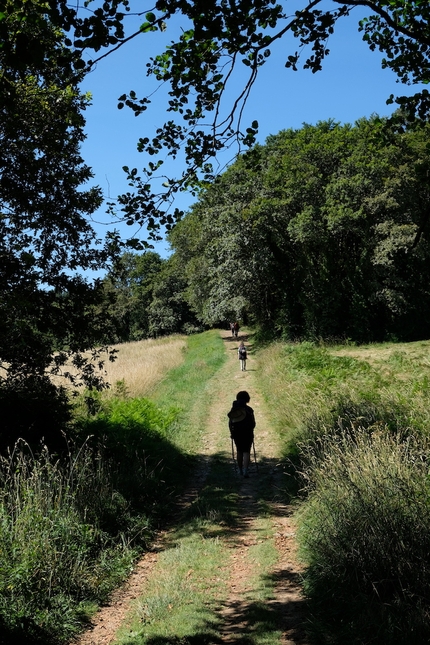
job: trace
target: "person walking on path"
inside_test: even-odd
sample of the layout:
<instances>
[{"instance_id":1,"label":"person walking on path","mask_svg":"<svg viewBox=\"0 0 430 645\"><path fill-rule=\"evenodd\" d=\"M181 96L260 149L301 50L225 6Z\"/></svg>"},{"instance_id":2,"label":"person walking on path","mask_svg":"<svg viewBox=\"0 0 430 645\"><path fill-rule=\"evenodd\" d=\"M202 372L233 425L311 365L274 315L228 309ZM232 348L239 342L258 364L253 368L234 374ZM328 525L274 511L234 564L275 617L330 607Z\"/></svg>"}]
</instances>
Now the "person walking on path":
<instances>
[{"instance_id":1,"label":"person walking on path","mask_svg":"<svg viewBox=\"0 0 430 645\"><path fill-rule=\"evenodd\" d=\"M237 339L239 331L240 327L238 321L234 322L234 335Z\"/></svg>"},{"instance_id":2,"label":"person walking on path","mask_svg":"<svg viewBox=\"0 0 430 645\"><path fill-rule=\"evenodd\" d=\"M241 341L238 348L238 357L240 362L240 366L242 371L246 371L247 350L245 346L244 341Z\"/></svg>"},{"instance_id":3,"label":"person walking on path","mask_svg":"<svg viewBox=\"0 0 430 645\"><path fill-rule=\"evenodd\" d=\"M228 414L230 435L236 446L237 462L240 474L247 478L249 477L249 469L251 448L254 440L254 429L256 424L253 410L248 404L250 400L250 395L245 391L241 391L236 394L236 399L232 404L232 408Z\"/></svg>"}]
</instances>

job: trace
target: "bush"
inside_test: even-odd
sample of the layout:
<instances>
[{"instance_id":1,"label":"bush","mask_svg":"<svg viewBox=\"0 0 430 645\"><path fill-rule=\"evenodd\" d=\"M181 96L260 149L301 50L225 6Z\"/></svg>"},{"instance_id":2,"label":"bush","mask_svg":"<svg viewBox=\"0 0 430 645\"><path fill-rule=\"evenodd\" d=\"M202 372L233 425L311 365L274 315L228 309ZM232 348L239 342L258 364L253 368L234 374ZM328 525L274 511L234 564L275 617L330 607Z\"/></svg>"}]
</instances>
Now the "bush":
<instances>
[{"instance_id":1,"label":"bush","mask_svg":"<svg viewBox=\"0 0 430 645\"><path fill-rule=\"evenodd\" d=\"M42 442L49 447L51 451L65 451L67 446L64 435L71 418L71 406L65 389L54 386L48 377L31 375L33 376L20 376L6 380L0 380L0 412L2 423L2 430L0 436L0 452L6 453L8 447L12 449L18 439L22 439L36 451Z\"/></svg>"},{"instance_id":2,"label":"bush","mask_svg":"<svg viewBox=\"0 0 430 645\"><path fill-rule=\"evenodd\" d=\"M126 504L111 487L109 470L100 462L95 469L93 455L84 447L79 453L62 462L52 457L45 448L36 460L26 449L15 451L9 459L1 458L0 503L0 622L3 627L3 636L9 633L13 642L21 642L24 637L31 642L67 642L79 627L85 602L102 602L130 569L135 552L123 544L120 535L101 529L99 511L115 503L117 512L121 512Z\"/></svg>"},{"instance_id":3,"label":"bush","mask_svg":"<svg viewBox=\"0 0 430 645\"><path fill-rule=\"evenodd\" d=\"M22 642L25 637L31 643L68 642L81 626L89 606L104 602L130 571L136 555L146 547L154 532L154 525L170 501L169 494L174 488L173 482L166 485L165 472L184 462L167 437L175 429L175 412L165 413L145 399L111 400L104 402L96 396L100 408L96 416L80 420L75 432L86 438L81 448L55 457L45 445L34 456L28 444L20 441L11 455L0 458L0 626L3 631L0 642Z\"/></svg>"},{"instance_id":4,"label":"bush","mask_svg":"<svg viewBox=\"0 0 430 645\"><path fill-rule=\"evenodd\" d=\"M169 496L174 493L175 486L182 484L187 475L190 464L190 458L180 452L172 442L175 433L177 412L173 407L166 411L162 410L148 399L124 399L113 398L103 402L96 416L88 418L80 423L81 427L80 431L82 438L89 437L88 441L94 450L100 451L104 461L112 462L111 475L113 485L133 506L136 510L147 511L149 507L153 509L153 513L161 516L170 502Z\"/></svg>"}]
</instances>

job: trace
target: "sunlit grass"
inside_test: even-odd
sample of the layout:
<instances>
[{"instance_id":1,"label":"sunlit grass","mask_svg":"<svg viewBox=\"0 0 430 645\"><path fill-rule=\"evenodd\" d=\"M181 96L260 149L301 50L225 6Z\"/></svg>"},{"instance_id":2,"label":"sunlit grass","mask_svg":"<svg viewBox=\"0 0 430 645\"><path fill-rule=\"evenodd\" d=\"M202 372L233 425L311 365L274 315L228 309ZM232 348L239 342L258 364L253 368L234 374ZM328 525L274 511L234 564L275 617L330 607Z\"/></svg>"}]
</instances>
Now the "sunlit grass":
<instances>
[{"instance_id":1,"label":"sunlit grass","mask_svg":"<svg viewBox=\"0 0 430 645\"><path fill-rule=\"evenodd\" d=\"M413 633L415 642L428 642L429 629L427 600L430 586L428 565L430 513L427 456L429 442L411 439L407 442L383 428L369 433L369 429L355 428L353 442L349 432L327 441L324 460L318 450L310 453L307 470L310 484L309 498L302 510L300 536L303 555L308 567L305 578L306 590L315 614L324 615L325 631L336 635L336 642L360 643L371 642L378 630L378 643L408 645Z\"/></svg>"},{"instance_id":2,"label":"sunlit grass","mask_svg":"<svg viewBox=\"0 0 430 645\"><path fill-rule=\"evenodd\" d=\"M180 539L177 544L166 550L160 555L156 570L149 580L136 606L133 618L126 621L124 629L120 630L117 643L130 645L157 642L187 642L191 634L194 639L201 635L201 643L209 643L216 633L213 612L217 599L222 596L226 578L225 561L225 551L219 540L206 538L194 532L188 537Z\"/></svg>"},{"instance_id":3,"label":"sunlit grass","mask_svg":"<svg viewBox=\"0 0 430 645\"><path fill-rule=\"evenodd\" d=\"M160 552L155 570L142 589L142 593L114 640L118 645L152 645L164 643L194 643L210 645L223 642L232 620L230 609L234 607L234 618L237 622L236 638L241 634L249 645L278 645L281 641L281 633L270 601L274 595L275 582L272 572L277 563L278 553L274 544L274 533L270 512L262 512L260 516L253 518L252 529L243 525L243 515L249 511L241 505L240 480L231 476L231 465L228 458L219 456L213 463L204 487L171 533L167 536L164 549ZM230 586L242 588L241 595L232 601ZM246 545L237 564L237 543ZM257 496L263 493L260 487Z\"/></svg>"},{"instance_id":4,"label":"sunlit grass","mask_svg":"<svg viewBox=\"0 0 430 645\"><path fill-rule=\"evenodd\" d=\"M303 505L299 535L305 567L305 587L312 612L309 623L317 642L361 644L375 640L381 645L408 645L413 634L414 642L430 642L430 625L428 603L430 579L427 575L428 536L430 529L430 509L428 490L428 449L430 433L430 341L413 343L392 343L364 346L334 346L312 343L277 343L258 351L259 377L273 422L284 441L285 495L300 494ZM294 474L299 476L299 485L290 486Z\"/></svg>"},{"instance_id":5,"label":"sunlit grass","mask_svg":"<svg viewBox=\"0 0 430 645\"><path fill-rule=\"evenodd\" d=\"M174 335L157 339L149 339L112 346L117 352L115 361L105 360L102 370L95 372L109 382L110 388L104 393L104 397L119 394L126 394L130 397L138 397L149 396L156 387L169 371L181 365L184 360L184 353L187 343L187 337L178 335ZM71 382L60 376L51 379L57 385L69 386ZM73 374L77 371L67 365L63 368L64 372L69 371Z\"/></svg>"},{"instance_id":6,"label":"sunlit grass","mask_svg":"<svg viewBox=\"0 0 430 645\"><path fill-rule=\"evenodd\" d=\"M102 527L104 517L111 516L117 518L127 512L127 501L114 489L109 465L98 462L98 467L94 470L94 455L85 448L61 462L44 450L36 460L23 444L10 458L0 458L0 621L2 628L2 637L14 633L13 642L41 643L40 637L44 636L43 642L68 643L78 629L80 620L95 602L106 601L110 593L129 572L135 552L120 539ZM149 534L148 523L142 515L139 528Z\"/></svg>"},{"instance_id":7,"label":"sunlit grass","mask_svg":"<svg viewBox=\"0 0 430 645\"><path fill-rule=\"evenodd\" d=\"M156 385L163 379L167 372L181 365L184 360L184 352L186 345L186 337L177 335L159 339L150 339L122 344L115 347L118 351L117 360L106 364L106 379L113 385L119 382L123 381L129 396L134 397L148 396Z\"/></svg>"}]
</instances>

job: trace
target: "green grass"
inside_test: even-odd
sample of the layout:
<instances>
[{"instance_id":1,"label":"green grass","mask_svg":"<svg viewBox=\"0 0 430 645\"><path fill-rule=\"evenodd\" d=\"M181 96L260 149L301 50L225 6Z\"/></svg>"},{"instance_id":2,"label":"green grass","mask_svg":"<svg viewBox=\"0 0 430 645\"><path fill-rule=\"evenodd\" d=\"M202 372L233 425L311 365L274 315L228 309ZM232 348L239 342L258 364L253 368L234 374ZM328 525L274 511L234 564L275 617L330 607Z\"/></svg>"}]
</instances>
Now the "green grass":
<instances>
[{"instance_id":1,"label":"green grass","mask_svg":"<svg viewBox=\"0 0 430 645\"><path fill-rule=\"evenodd\" d=\"M302 554L307 563L306 588L314 613L324 617L324 632L339 641L354 643L371 642L377 632L380 644L408 644L413 634L415 642L427 642L430 628L428 598L430 586L430 571L428 567L428 554L430 550L430 486L427 462L428 447L410 440L405 442L386 430L378 430L369 435L367 429L356 429L353 443L347 434L326 445L326 457L322 461L318 454L307 470L311 483L309 498L301 513L301 534Z\"/></svg>"},{"instance_id":2,"label":"green grass","mask_svg":"<svg viewBox=\"0 0 430 645\"><path fill-rule=\"evenodd\" d=\"M240 480L234 475L230 461L220 454L214 456L210 472L203 488L194 501L177 521L175 529L170 532L159 558L157 566L115 642L119 645L214 644L223 642L223 624L225 619L220 611L229 601L229 573L233 558L236 554L235 547L245 535L244 512ZM281 641L275 611L266 604L273 597L275 581L269 573L276 564L277 554L273 541L273 530L269 511L265 501L267 483L263 479L262 487L258 489L253 530L246 538L256 541L248 550L246 566L250 572L248 591L241 596L235 609L235 619L248 625L241 642L251 645L276 645Z\"/></svg>"},{"instance_id":3,"label":"green grass","mask_svg":"<svg viewBox=\"0 0 430 645\"><path fill-rule=\"evenodd\" d=\"M430 503L427 458L430 441L429 394L430 364L429 358L430 342L393 344L361 347L279 343L260 350L258 356L261 367L261 386L271 411L273 422L284 439L285 473L299 485L285 487L285 497L300 493L302 503L300 539L302 556L306 567L305 588L310 609L309 627L317 644L343 645L376 642L380 645L395 645L430 641L430 578L427 574L430 530Z\"/></svg>"},{"instance_id":4,"label":"green grass","mask_svg":"<svg viewBox=\"0 0 430 645\"><path fill-rule=\"evenodd\" d=\"M0 621L4 642L68 642L95 602L105 602L109 593L129 571L135 554L133 548L119 549L114 535L86 515L96 515L91 501L97 499L98 506L104 509L109 506L112 513L120 514L126 501L119 496L115 499L111 481L111 473L101 465L94 474L92 454L84 448L80 453L64 463L60 463L44 451L37 460L25 451L18 451L9 459L3 459L1 465L0 510ZM148 533L147 521L141 517L141 531Z\"/></svg>"},{"instance_id":5,"label":"green grass","mask_svg":"<svg viewBox=\"0 0 430 645\"><path fill-rule=\"evenodd\" d=\"M110 594L129 573L134 560L149 544L156 526L167 522L171 515L172 502L183 488L194 463L201 426L194 433L191 413L203 419L207 403L205 386L224 360L223 344L215 331L197 337L191 336L182 367L165 376L157 401L128 398L127 393L107 399L94 396L96 415L85 415L78 405L75 431L76 447L71 446L69 455L60 460L44 451L37 458L25 448L1 464L0 509L0 626L3 642L68 643L98 604L106 601Z\"/></svg>"},{"instance_id":6,"label":"green grass","mask_svg":"<svg viewBox=\"0 0 430 645\"><path fill-rule=\"evenodd\" d=\"M0 463L0 627L4 643L68 643L94 610L128 574L136 557L149 546L155 527L176 522L159 562L159 568L120 638L121 645L201 644L222 642L223 620L219 610L228 599L227 573L234 542L245 531L240 484L232 474L231 463L220 454L213 456L210 474L198 496L181 518L172 514L172 501L181 493L198 457L213 391L211 382L225 361L224 344L216 330L189 337L182 365L165 375L152 400L129 398L125 391L107 400L96 400L97 415L77 417L77 434L82 444L61 461L44 451L36 459L25 447ZM310 612L309 628L317 645L360 645L374 641L381 645L406 645L430 641L430 580L427 563L430 546L430 493L428 475L428 454L430 443L430 342L354 347L275 343L257 351L258 370L254 373L269 408L272 423L284 446L284 488L276 491L287 499L296 493L302 506L299 517L301 553L306 567L305 586ZM250 645L276 645L280 638L276 613L269 603L276 583L271 574L276 561L270 517L271 475L260 476L253 524L257 541L246 552L251 573L248 590L237 609L237 619L251 626L241 640Z\"/></svg>"},{"instance_id":7,"label":"green grass","mask_svg":"<svg viewBox=\"0 0 430 645\"><path fill-rule=\"evenodd\" d=\"M216 599L221 594L225 578L224 563L224 552L220 542L215 538L210 538L193 531L188 537L184 537L161 554L155 570L141 599L137 602L133 619L125 621L126 626L119 634L117 643L180 642L191 634L202 643L210 643L216 635L216 622L213 616L213 610Z\"/></svg>"},{"instance_id":8,"label":"green grass","mask_svg":"<svg viewBox=\"0 0 430 645\"><path fill-rule=\"evenodd\" d=\"M210 379L222 366L226 359L223 340L217 330L213 330L200 334L192 335L187 338L187 349L183 364L177 368L171 370L151 397L161 408L166 409L172 407L177 411L180 430L173 439L178 446L186 453L195 454L199 449L200 442L205 426L208 407L215 393L210 390Z\"/></svg>"}]
</instances>

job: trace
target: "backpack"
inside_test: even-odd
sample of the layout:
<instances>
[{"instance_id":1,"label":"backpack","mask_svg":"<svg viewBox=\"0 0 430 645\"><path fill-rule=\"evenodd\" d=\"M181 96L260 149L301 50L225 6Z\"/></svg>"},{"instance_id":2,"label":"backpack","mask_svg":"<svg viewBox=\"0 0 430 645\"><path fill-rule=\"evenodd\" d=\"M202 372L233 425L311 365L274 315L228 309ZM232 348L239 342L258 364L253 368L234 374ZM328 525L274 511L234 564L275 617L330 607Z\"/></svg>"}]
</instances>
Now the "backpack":
<instances>
[{"instance_id":1,"label":"backpack","mask_svg":"<svg viewBox=\"0 0 430 645\"><path fill-rule=\"evenodd\" d=\"M239 358L242 359L246 359L247 354L246 349L245 347L240 347L239 350Z\"/></svg>"},{"instance_id":2,"label":"backpack","mask_svg":"<svg viewBox=\"0 0 430 645\"><path fill-rule=\"evenodd\" d=\"M247 416L245 407L243 406L238 407L237 402L233 402L232 408L228 414L227 415L231 424L238 423L244 420Z\"/></svg>"}]
</instances>

